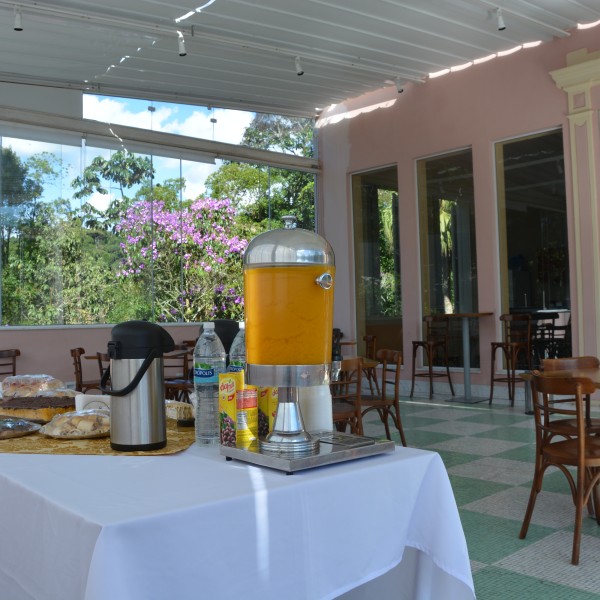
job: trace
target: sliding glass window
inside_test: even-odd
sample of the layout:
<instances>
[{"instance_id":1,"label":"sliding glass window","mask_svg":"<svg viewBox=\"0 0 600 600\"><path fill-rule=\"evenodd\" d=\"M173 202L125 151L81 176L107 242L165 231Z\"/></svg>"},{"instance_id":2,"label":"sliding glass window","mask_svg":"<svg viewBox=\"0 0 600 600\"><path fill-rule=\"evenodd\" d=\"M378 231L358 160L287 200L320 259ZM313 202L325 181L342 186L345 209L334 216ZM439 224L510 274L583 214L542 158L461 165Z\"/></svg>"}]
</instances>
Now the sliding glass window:
<instances>
[{"instance_id":1,"label":"sliding glass window","mask_svg":"<svg viewBox=\"0 0 600 600\"><path fill-rule=\"evenodd\" d=\"M567 219L562 130L554 130L496 144L496 173L498 185L498 204L502 312L525 312L532 315L535 341L540 342L541 348L535 348L537 359L550 355L570 355L571 348L570 329L570 300Z\"/></svg>"},{"instance_id":2,"label":"sliding glass window","mask_svg":"<svg viewBox=\"0 0 600 600\"><path fill-rule=\"evenodd\" d=\"M243 319L242 256L249 239L270 228L281 226L281 214L296 214L301 228L315 228L314 175L256 164L228 162L207 171L204 163L179 157L162 147L140 148L121 140L100 139L65 132L22 129L0 124L0 325L104 324L142 318L160 322L193 322L218 318Z\"/></svg>"},{"instance_id":3,"label":"sliding glass window","mask_svg":"<svg viewBox=\"0 0 600 600\"><path fill-rule=\"evenodd\" d=\"M451 153L419 160L417 165L421 272L422 315L478 312L477 290L477 273L472 156L471 149ZM460 319L451 319L450 364L458 367L463 366L461 346ZM471 366L479 367L478 320L473 318L470 325L471 343Z\"/></svg>"},{"instance_id":4,"label":"sliding glass window","mask_svg":"<svg viewBox=\"0 0 600 600\"><path fill-rule=\"evenodd\" d=\"M359 355L365 353L364 335L375 335L377 347L402 350L402 294L400 272L400 253L397 169L393 167L354 175L352 179L356 297L356 314Z\"/></svg>"}]
</instances>

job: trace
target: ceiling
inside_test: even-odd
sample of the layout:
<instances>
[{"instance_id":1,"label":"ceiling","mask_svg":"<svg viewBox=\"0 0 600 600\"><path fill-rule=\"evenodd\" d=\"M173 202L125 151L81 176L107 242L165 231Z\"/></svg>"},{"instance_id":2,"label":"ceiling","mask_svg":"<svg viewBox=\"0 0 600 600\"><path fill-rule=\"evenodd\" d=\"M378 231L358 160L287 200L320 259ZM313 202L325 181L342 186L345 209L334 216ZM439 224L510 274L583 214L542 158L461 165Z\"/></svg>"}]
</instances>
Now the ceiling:
<instances>
[{"instance_id":1,"label":"ceiling","mask_svg":"<svg viewBox=\"0 0 600 600\"><path fill-rule=\"evenodd\" d=\"M527 43L567 36L578 23L591 23L600 20L600 0L341 0L141 0L54 0L13 2L0 0L0 81L30 83L89 90L93 92L301 116L314 116L316 110L385 86L404 86L408 82L424 82L430 74ZM500 4L506 28L499 32L495 9ZM22 31L13 31L17 6L21 15ZM179 56L178 30L184 38L186 56ZM302 77L297 75L296 57L300 58ZM177 23L176 19L191 11L193 15ZM199 13L193 10L204 4L208 4Z\"/></svg>"}]
</instances>

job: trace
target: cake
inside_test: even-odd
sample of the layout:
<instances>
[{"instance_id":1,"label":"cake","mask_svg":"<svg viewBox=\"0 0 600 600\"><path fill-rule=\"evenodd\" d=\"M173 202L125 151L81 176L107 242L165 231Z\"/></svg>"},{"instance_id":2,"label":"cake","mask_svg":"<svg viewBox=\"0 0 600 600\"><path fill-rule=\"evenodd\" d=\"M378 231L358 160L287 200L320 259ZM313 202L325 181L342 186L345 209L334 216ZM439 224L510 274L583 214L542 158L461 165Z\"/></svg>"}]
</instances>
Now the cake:
<instances>
[{"instance_id":1,"label":"cake","mask_svg":"<svg viewBox=\"0 0 600 600\"><path fill-rule=\"evenodd\" d=\"M2 382L2 396L0 400L0 416L16 417L38 422L48 422L56 415L75 409L75 390L66 389L62 381L51 376L42 374L34 375L19 375L6 377Z\"/></svg>"},{"instance_id":2,"label":"cake","mask_svg":"<svg viewBox=\"0 0 600 600\"><path fill-rule=\"evenodd\" d=\"M22 418L32 421L45 423L51 420L55 416L75 409L75 400L73 396L62 395L64 396L12 397L0 399L0 415L5 416Z\"/></svg>"}]
</instances>

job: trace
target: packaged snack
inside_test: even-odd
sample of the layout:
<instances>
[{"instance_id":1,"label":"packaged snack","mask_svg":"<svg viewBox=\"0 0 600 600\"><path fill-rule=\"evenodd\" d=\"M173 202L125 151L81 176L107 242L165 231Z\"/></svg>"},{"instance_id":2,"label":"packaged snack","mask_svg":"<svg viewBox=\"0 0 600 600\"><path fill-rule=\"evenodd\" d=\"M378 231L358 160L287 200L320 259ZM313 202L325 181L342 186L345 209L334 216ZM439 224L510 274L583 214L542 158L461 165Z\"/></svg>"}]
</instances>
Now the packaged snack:
<instances>
[{"instance_id":1,"label":"packaged snack","mask_svg":"<svg viewBox=\"0 0 600 600\"><path fill-rule=\"evenodd\" d=\"M278 403L278 387L258 387L258 429L259 437L263 438L272 431L275 419Z\"/></svg>"},{"instance_id":2,"label":"packaged snack","mask_svg":"<svg viewBox=\"0 0 600 600\"><path fill-rule=\"evenodd\" d=\"M220 443L225 446L236 447L236 423L237 417L236 392L243 389L244 385L244 371L219 373L219 413Z\"/></svg>"},{"instance_id":3,"label":"packaged snack","mask_svg":"<svg viewBox=\"0 0 600 600\"><path fill-rule=\"evenodd\" d=\"M258 445L258 391L256 386L245 386L244 389L236 391L236 406L237 410L236 425L236 448L250 448L254 445Z\"/></svg>"},{"instance_id":4,"label":"packaged snack","mask_svg":"<svg viewBox=\"0 0 600 600\"><path fill-rule=\"evenodd\" d=\"M2 393L4 398L15 397L33 397L41 395L46 391L64 388L64 382L49 375L43 374L37 375L21 375L9 376L4 379L2 383Z\"/></svg>"},{"instance_id":5,"label":"packaged snack","mask_svg":"<svg viewBox=\"0 0 600 600\"><path fill-rule=\"evenodd\" d=\"M0 439L19 437L31 434L40 429L41 425L33 423L24 419L7 417L0 417Z\"/></svg>"},{"instance_id":6,"label":"packaged snack","mask_svg":"<svg viewBox=\"0 0 600 600\"><path fill-rule=\"evenodd\" d=\"M88 438L105 437L110 434L110 419L108 411L99 409L75 411L55 416L52 420L41 428L39 432L50 437L68 439L79 439Z\"/></svg>"}]
</instances>

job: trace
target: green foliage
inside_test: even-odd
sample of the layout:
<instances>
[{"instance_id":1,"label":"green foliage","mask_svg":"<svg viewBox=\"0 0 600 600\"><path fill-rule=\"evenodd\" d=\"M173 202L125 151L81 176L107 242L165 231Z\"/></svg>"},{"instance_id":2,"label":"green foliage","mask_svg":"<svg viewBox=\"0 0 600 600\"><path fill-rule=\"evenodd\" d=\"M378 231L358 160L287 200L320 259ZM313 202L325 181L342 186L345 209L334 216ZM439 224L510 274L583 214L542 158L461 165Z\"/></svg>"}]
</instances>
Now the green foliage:
<instances>
[{"instance_id":1,"label":"green foliage","mask_svg":"<svg viewBox=\"0 0 600 600\"><path fill-rule=\"evenodd\" d=\"M49 153L35 154L23 162L11 148L2 149L0 223L2 285L0 292L2 324L28 325L114 323L136 318L168 321L179 320L194 321L218 318L243 318L241 257L248 241L266 229L280 226L282 214L296 214L299 227L314 228L314 179L312 175L246 164L226 163L205 182L210 197L192 199L184 197L185 181L182 177L155 183L152 160L121 149L108 159L98 156L72 182L74 199L83 200L116 186L121 194L102 211L87 201L74 208L68 199L42 200L45 187L67 172L59 158ZM312 152L312 122L258 114L244 135L244 144L309 156Z\"/></svg>"},{"instance_id":2,"label":"green foliage","mask_svg":"<svg viewBox=\"0 0 600 600\"><path fill-rule=\"evenodd\" d=\"M263 230L282 226L282 216L292 214L297 217L297 226L311 230L315 227L314 204L314 176L306 173L249 164L226 163L208 177L206 184L210 197L222 199L227 198L232 200L240 216L250 222L258 223ZM313 122L308 119L295 119L278 115L257 114L246 130L241 144L256 148L290 153L303 156L312 156Z\"/></svg>"}]
</instances>

